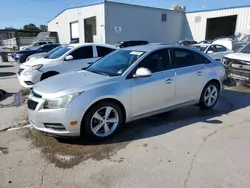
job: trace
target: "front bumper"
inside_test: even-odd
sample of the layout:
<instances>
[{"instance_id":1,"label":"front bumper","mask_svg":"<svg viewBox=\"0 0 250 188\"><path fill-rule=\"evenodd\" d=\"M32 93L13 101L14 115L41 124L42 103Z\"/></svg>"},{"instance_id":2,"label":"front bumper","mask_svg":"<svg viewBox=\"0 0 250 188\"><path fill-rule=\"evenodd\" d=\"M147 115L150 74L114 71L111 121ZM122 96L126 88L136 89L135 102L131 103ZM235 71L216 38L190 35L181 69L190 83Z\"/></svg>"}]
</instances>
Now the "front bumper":
<instances>
[{"instance_id":1,"label":"front bumper","mask_svg":"<svg viewBox=\"0 0 250 188\"><path fill-rule=\"evenodd\" d=\"M21 85L26 88L33 88L35 84L38 84L36 83L40 82L42 74L43 74L43 72L37 71L32 74L33 75L29 75L27 76L23 75L23 73L25 70L20 73L17 73L17 75L20 85Z\"/></svg>"},{"instance_id":2,"label":"front bumper","mask_svg":"<svg viewBox=\"0 0 250 188\"><path fill-rule=\"evenodd\" d=\"M237 70L229 69L227 73L229 78L231 78L237 80L245 81L246 82L250 82L250 71L245 71Z\"/></svg>"},{"instance_id":3,"label":"front bumper","mask_svg":"<svg viewBox=\"0 0 250 188\"><path fill-rule=\"evenodd\" d=\"M70 107L59 109L43 109L44 103L45 103L45 99L41 98L37 98L33 96L28 98L38 104L34 106L30 107L28 103L28 115L30 123L31 126L40 131L50 134L54 135L70 137L73 136L81 136L80 131L81 123L83 115L83 112L78 110L77 108ZM69 123L73 121L77 121L77 124L73 126Z\"/></svg>"}]
</instances>

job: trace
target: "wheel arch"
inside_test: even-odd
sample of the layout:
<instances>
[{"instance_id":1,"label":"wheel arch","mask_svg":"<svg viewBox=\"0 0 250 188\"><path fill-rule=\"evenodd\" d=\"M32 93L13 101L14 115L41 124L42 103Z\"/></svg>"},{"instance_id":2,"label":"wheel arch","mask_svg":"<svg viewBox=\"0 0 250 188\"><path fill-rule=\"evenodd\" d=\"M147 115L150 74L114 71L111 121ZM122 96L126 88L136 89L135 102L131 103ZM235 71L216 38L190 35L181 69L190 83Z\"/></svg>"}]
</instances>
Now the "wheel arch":
<instances>
[{"instance_id":1,"label":"wheel arch","mask_svg":"<svg viewBox=\"0 0 250 188\"><path fill-rule=\"evenodd\" d=\"M51 71L44 72L41 76L40 80L42 81L45 76L48 75L54 75L61 74L57 71L55 71L51 70Z\"/></svg>"},{"instance_id":2,"label":"wheel arch","mask_svg":"<svg viewBox=\"0 0 250 188\"><path fill-rule=\"evenodd\" d=\"M211 79L207 82L203 88L204 89L208 84L212 83L216 83L216 84L218 87L220 93L222 89L222 84L218 79L212 78L214 79Z\"/></svg>"},{"instance_id":3,"label":"wheel arch","mask_svg":"<svg viewBox=\"0 0 250 188\"><path fill-rule=\"evenodd\" d=\"M104 101L109 101L114 102L119 105L119 106L121 109L123 113L124 120L126 120L126 117L127 113L125 108L123 104L120 100L119 100L115 98L109 97L107 98L103 98L96 101L89 106L83 116L83 120L85 117L85 116L89 110L89 109L95 105Z\"/></svg>"},{"instance_id":4,"label":"wheel arch","mask_svg":"<svg viewBox=\"0 0 250 188\"><path fill-rule=\"evenodd\" d=\"M126 121L127 117L126 119L127 113L125 107L121 101L115 98L110 97L106 98L103 98L96 101L91 104L87 109L83 115L81 122L81 126L80 128L81 130L80 131L82 135L83 127L82 125L86 117L86 115L91 108L92 107L104 101L110 101L114 102L119 105L119 106L121 109L123 113L123 118L126 123Z\"/></svg>"}]
</instances>

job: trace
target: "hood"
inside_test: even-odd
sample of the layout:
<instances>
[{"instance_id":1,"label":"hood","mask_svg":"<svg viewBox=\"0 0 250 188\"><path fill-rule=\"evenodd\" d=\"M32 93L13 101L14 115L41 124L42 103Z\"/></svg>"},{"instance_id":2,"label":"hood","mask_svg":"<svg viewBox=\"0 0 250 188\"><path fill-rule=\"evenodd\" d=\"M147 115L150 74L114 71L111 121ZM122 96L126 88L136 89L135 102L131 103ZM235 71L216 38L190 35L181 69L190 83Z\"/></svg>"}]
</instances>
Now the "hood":
<instances>
[{"instance_id":1,"label":"hood","mask_svg":"<svg viewBox=\"0 0 250 188\"><path fill-rule=\"evenodd\" d=\"M33 53L38 51L36 50L20 50L18 51L14 52L16 53Z\"/></svg>"},{"instance_id":2,"label":"hood","mask_svg":"<svg viewBox=\"0 0 250 188\"><path fill-rule=\"evenodd\" d=\"M44 64L42 65L50 63L55 61L55 59L49 59L39 58L41 59L37 59L29 61L28 61L22 64L20 67L29 67L40 64Z\"/></svg>"},{"instance_id":3,"label":"hood","mask_svg":"<svg viewBox=\"0 0 250 188\"><path fill-rule=\"evenodd\" d=\"M40 52L42 53L37 53L30 56L28 57L44 57L50 53L46 52Z\"/></svg>"},{"instance_id":4,"label":"hood","mask_svg":"<svg viewBox=\"0 0 250 188\"><path fill-rule=\"evenodd\" d=\"M250 61L250 54L246 53L233 53L229 54L225 56L224 57L232 59L234 59L246 61Z\"/></svg>"},{"instance_id":5,"label":"hood","mask_svg":"<svg viewBox=\"0 0 250 188\"><path fill-rule=\"evenodd\" d=\"M53 97L65 95L79 92L86 91L93 88L98 86L107 84L107 81L114 81L118 78L112 77L110 77L93 73L91 72L81 70L79 71L75 71L68 73L58 75L47 79L35 85L33 89L35 92L41 95L45 95L47 97Z\"/></svg>"}]
</instances>

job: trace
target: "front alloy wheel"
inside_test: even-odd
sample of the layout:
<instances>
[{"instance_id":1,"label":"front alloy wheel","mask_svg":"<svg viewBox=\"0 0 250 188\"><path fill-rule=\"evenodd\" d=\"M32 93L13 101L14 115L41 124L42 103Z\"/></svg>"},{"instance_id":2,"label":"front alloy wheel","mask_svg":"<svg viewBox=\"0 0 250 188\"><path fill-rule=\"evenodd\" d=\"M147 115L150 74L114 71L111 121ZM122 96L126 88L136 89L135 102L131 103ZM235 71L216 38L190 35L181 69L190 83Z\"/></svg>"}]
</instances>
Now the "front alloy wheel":
<instances>
[{"instance_id":1,"label":"front alloy wheel","mask_svg":"<svg viewBox=\"0 0 250 188\"><path fill-rule=\"evenodd\" d=\"M87 112L83 120L81 130L81 135L82 135L88 139L93 140L102 140L107 139L112 136L114 135L114 134L118 129L120 125L124 123L124 115L122 110L120 106L116 102L110 101L102 101L92 106Z\"/></svg>"},{"instance_id":2,"label":"front alloy wheel","mask_svg":"<svg viewBox=\"0 0 250 188\"><path fill-rule=\"evenodd\" d=\"M91 129L94 134L99 137L104 137L108 136L113 133L116 129L118 125L119 120L119 116L117 111L113 108L109 106L107 106L102 108L101 108L95 112L91 120Z\"/></svg>"}]
</instances>

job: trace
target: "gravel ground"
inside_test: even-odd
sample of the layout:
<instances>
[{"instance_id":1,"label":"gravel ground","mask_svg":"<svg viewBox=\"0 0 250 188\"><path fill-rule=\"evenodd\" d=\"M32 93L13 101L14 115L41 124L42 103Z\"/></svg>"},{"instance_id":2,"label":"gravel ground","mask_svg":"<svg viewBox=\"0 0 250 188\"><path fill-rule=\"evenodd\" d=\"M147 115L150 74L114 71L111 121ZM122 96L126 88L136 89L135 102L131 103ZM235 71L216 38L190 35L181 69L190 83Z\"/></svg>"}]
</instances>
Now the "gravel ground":
<instances>
[{"instance_id":1,"label":"gravel ground","mask_svg":"<svg viewBox=\"0 0 250 188\"><path fill-rule=\"evenodd\" d=\"M100 143L86 143L79 139L60 139L47 136L29 128L26 115L25 102L28 92L21 89L14 74L17 67L9 63L1 64L0 65L0 87L8 92L5 98L0 98L0 188L12 187L33 188L75 187L94 188L136 188L140 187L147 188L164 188L168 187L181 188L226 188L230 187L243 188L250 187L250 165L248 161L250 154L250 119L249 115L250 109L250 89L242 87L230 87L224 91L215 109L208 111L202 111L197 107L188 107L127 124L120 131L112 140Z\"/></svg>"}]
</instances>

